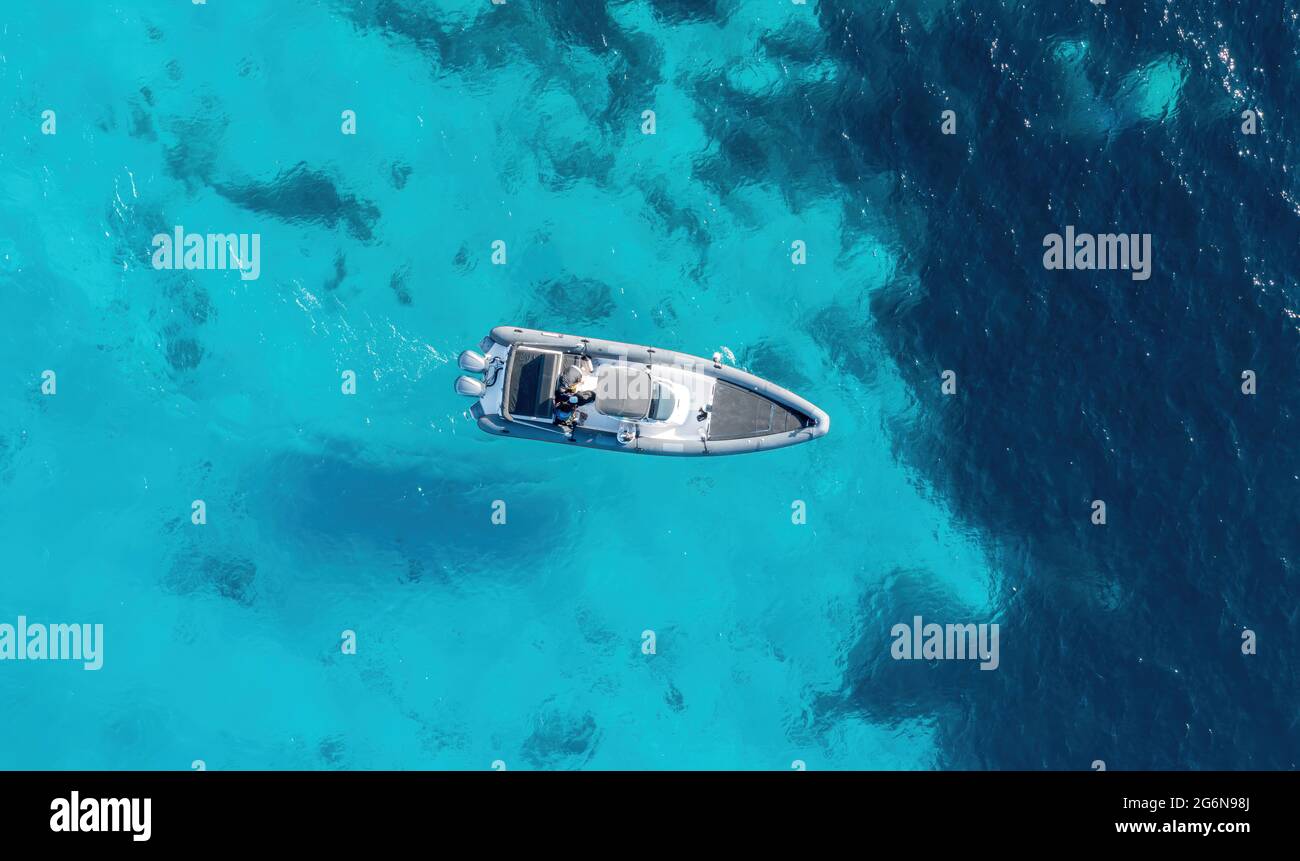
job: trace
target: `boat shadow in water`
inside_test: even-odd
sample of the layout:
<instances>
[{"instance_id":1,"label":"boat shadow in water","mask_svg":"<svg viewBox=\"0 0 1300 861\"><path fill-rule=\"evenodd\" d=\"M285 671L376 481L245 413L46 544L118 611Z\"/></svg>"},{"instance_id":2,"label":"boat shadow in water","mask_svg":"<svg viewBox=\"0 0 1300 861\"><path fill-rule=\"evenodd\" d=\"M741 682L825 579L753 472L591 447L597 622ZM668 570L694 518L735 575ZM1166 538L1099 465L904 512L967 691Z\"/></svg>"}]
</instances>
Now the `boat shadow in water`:
<instances>
[{"instance_id":1,"label":"boat shadow in water","mask_svg":"<svg viewBox=\"0 0 1300 861\"><path fill-rule=\"evenodd\" d=\"M548 489L525 482L485 484L440 474L430 466L384 466L340 453L314 455L297 453L279 454L263 473L265 485L258 493L265 521L297 542L355 545L359 541L378 551L399 551L409 555L407 580L420 580L435 558L473 560L478 571L527 571L532 549L573 525L565 521L565 509L548 500ZM494 501L506 501L505 524L493 524ZM509 540L502 540L502 530L508 530Z\"/></svg>"}]
</instances>

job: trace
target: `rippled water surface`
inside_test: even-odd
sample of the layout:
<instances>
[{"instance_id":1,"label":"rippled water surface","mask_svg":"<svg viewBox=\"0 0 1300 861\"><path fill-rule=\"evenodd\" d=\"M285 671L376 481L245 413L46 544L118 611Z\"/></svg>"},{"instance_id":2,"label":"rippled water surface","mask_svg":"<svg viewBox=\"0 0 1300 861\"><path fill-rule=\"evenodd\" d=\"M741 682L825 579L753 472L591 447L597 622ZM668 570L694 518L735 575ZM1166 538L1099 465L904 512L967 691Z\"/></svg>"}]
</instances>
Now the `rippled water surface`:
<instances>
[{"instance_id":1,"label":"rippled water surface","mask_svg":"<svg viewBox=\"0 0 1300 861\"><path fill-rule=\"evenodd\" d=\"M1297 756L1298 350L1300 31L1296 3L818 2L699 0L97 4L53 0L0 10L0 495L0 618L105 624L105 666L0 662L0 768L364 768L688 768L1090 768L1294 768ZM734 357L737 364L810 398L835 419L828 438L764 455L713 460L627 457L487 437L451 390L456 354L502 322ZM1001 666L891 661L889 629L918 615L937 622L999 622ZM1041 238L1066 228L1153 234L1153 274L1043 270ZM151 237L180 225L193 232L260 233L260 274L153 269ZM1259 134L1241 134L1244 109L1260 111ZM1259 394L1241 395L1241 370L1257 372ZM42 370L57 371L57 396L40 394ZM1092 499L1108 503L1106 526L1090 524ZM1241 654L1242 628L1258 634L1258 655ZM957 396L939 393L944 369L957 373ZM206 501L208 524L190 523L192 500ZM345 369L358 374L356 397L339 392ZM357 135L340 134L342 111L356 111ZM493 500L507 502L507 525L491 525ZM508 265L491 265L493 241L506 242ZM342 631L356 631L357 655L341 654ZM807 242L807 265L791 264L793 241ZM55 111L57 134L41 135L42 111ZM942 111L954 110L956 135L940 134ZM806 503L808 523L791 524L793 501Z\"/></svg>"}]
</instances>

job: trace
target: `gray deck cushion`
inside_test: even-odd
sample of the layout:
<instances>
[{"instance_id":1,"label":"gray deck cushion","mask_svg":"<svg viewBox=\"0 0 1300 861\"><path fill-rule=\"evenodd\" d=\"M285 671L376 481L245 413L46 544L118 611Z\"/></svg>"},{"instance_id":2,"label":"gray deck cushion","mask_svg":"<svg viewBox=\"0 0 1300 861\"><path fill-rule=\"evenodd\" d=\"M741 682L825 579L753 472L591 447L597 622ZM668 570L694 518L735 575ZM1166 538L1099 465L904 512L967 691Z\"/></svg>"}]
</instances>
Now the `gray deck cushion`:
<instances>
[{"instance_id":1,"label":"gray deck cushion","mask_svg":"<svg viewBox=\"0 0 1300 861\"><path fill-rule=\"evenodd\" d=\"M715 388L708 436L709 440L729 440L795 431L807 426L809 419L765 397L720 380Z\"/></svg>"},{"instance_id":2,"label":"gray deck cushion","mask_svg":"<svg viewBox=\"0 0 1300 861\"><path fill-rule=\"evenodd\" d=\"M645 370L627 365L602 365L597 369L596 409L605 415L636 419L645 418L649 410L652 391L652 380Z\"/></svg>"},{"instance_id":3,"label":"gray deck cushion","mask_svg":"<svg viewBox=\"0 0 1300 861\"><path fill-rule=\"evenodd\" d=\"M507 409L509 415L550 420L552 416L552 406L560 370L561 358L558 353L517 345L512 351L510 368L507 379Z\"/></svg>"}]
</instances>

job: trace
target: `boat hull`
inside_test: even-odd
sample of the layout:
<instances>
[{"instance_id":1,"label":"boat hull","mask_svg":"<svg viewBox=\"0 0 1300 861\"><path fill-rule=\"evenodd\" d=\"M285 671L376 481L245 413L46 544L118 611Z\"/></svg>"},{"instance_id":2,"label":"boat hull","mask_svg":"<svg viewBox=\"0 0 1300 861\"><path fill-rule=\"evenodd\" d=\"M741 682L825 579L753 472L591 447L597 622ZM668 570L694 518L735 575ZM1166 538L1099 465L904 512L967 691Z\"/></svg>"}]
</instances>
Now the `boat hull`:
<instances>
[{"instance_id":1,"label":"boat hull","mask_svg":"<svg viewBox=\"0 0 1300 861\"><path fill-rule=\"evenodd\" d=\"M826 413L805 399L781 387L739 369L697 356L652 347L509 326L498 326L480 345L486 352L493 344L508 347L524 345L568 352L578 351L595 360L605 359L649 366L669 365L712 378L761 396L784 408L801 414L810 420L810 425L794 430L730 439L662 439L638 437L628 442L620 442L615 435L576 427L569 436L556 427L509 419L486 411L477 401L470 410L480 429L490 434L614 451L667 456L722 456L782 448L819 438L829 432L830 418Z\"/></svg>"}]
</instances>

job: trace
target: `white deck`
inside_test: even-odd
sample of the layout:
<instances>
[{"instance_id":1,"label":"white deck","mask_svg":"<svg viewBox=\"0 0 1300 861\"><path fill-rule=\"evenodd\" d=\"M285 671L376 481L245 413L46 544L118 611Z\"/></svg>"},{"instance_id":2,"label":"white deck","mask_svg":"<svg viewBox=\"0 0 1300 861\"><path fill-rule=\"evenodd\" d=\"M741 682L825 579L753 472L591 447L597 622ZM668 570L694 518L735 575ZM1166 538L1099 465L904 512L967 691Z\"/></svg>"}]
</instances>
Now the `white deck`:
<instances>
[{"instance_id":1,"label":"white deck","mask_svg":"<svg viewBox=\"0 0 1300 861\"><path fill-rule=\"evenodd\" d=\"M700 410L712 403L716 378L688 371L675 365L653 365L647 370L653 380L671 389L675 402L673 413L666 420L657 421L647 418L636 421L600 413L594 401L579 408L587 417L578 427L589 431L617 433L624 427L637 427L641 438L674 441L692 441L700 439L702 432L708 432L709 420L696 421ZM484 412L489 415L501 415L502 398L506 374L503 367L479 400ZM618 365L617 359L593 359L593 372L585 375L579 387L579 391L596 391L596 371L603 365ZM493 359L508 360L509 346L495 343L486 356L490 364ZM547 422L536 421L538 425L549 426Z\"/></svg>"}]
</instances>

